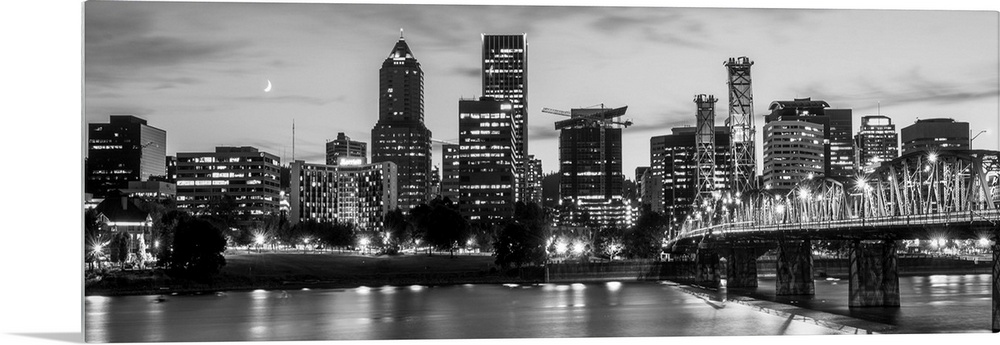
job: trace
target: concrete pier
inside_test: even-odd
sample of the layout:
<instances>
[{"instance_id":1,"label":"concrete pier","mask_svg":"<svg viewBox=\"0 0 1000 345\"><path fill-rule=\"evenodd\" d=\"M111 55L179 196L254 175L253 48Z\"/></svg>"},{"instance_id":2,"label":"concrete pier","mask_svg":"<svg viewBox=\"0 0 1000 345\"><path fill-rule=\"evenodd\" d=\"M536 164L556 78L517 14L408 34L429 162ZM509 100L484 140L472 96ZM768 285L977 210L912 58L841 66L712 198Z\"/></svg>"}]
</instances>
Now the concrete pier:
<instances>
[{"instance_id":1,"label":"concrete pier","mask_svg":"<svg viewBox=\"0 0 1000 345\"><path fill-rule=\"evenodd\" d=\"M781 240L778 244L778 252L776 264L776 295L815 295L815 284L813 280L813 259L811 249L811 241L807 240Z\"/></svg>"},{"instance_id":2,"label":"concrete pier","mask_svg":"<svg viewBox=\"0 0 1000 345\"><path fill-rule=\"evenodd\" d=\"M737 244L732 247L727 256L727 287L740 288L754 288L758 286L757 261L758 253L757 249L748 245L743 245Z\"/></svg>"},{"instance_id":3,"label":"concrete pier","mask_svg":"<svg viewBox=\"0 0 1000 345\"><path fill-rule=\"evenodd\" d=\"M853 241L849 249L850 268L849 289L849 307L900 307L900 301L898 271L895 241L889 240L883 241Z\"/></svg>"}]
</instances>

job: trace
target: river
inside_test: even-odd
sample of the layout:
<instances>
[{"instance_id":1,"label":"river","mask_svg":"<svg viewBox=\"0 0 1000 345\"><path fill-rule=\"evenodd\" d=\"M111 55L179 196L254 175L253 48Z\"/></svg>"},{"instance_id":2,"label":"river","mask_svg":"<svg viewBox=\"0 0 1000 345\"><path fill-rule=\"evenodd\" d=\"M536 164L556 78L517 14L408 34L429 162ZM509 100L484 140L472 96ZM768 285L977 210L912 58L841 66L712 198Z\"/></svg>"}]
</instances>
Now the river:
<instances>
[{"instance_id":1,"label":"river","mask_svg":"<svg viewBox=\"0 0 1000 345\"><path fill-rule=\"evenodd\" d=\"M791 316L765 313L748 304L709 300L672 284L650 282L612 283L581 284L398 286L282 291L263 290L180 296L164 296L160 302L157 296L90 296L85 298L85 320L86 338L88 342L302 340L595 337L737 335L837 334L845 331L794 320ZM963 332L988 331L990 319L989 275L902 277L900 283L904 306L895 310L868 310L856 315L847 306L847 283L817 279L817 296L783 301L834 314L850 314L852 320L859 317L856 327L863 327L867 320L894 325L895 331ZM766 300L769 284L773 300L773 280L762 279L756 294Z\"/></svg>"}]
</instances>

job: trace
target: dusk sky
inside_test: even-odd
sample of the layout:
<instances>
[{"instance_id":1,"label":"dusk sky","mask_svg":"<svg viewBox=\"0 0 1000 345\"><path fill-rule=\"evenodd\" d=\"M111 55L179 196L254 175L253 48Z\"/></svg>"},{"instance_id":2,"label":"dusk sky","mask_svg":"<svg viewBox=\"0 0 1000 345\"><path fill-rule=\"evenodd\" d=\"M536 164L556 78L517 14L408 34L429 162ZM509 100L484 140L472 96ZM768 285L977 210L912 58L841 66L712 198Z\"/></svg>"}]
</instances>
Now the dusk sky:
<instances>
[{"instance_id":1,"label":"dusk sky","mask_svg":"<svg viewBox=\"0 0 1000 345\"><path fill-rule=\"evenodd\" d=\"M378 115L378 70L404 28L406 41L424 70L425 121L435 139L457 142L458 99L481 95L480 33L507 34L527 33L529 152L542 159L544 172L558 171L558 134L552 123L563 118L540 112L543 107L566 109L603 104L608 107L630 106L625 118L635 123L624 131L624 175L633 179L635 166L649 166L649 138L695 122L694 94L715 94L717 125L722 125L729 111L724 59L748 55L755 63L752 69L755 119L759 157L763 118L771 101L807 97L828 101L833 108L852 108L855 117L853 131L857 131L861 116L875 114L877 105L901 129L919 118L951 117L989 131L974 141L975 148L998 150L998 12L948 11L711 9L667 8L300 4L87 2L84 19L85 123L106 122L110 114L134 114L167 131L167 153L212 151L216 145L251 145L280 156L285 164L292 156L292 121L296 127L295 157L310 162L323 163L324 142L343 132L355 140L367 142ZM440 144L434 144L434 165L441 165ZM269 79L274 88L264 93Z\"/></svg>"}]
</instances>

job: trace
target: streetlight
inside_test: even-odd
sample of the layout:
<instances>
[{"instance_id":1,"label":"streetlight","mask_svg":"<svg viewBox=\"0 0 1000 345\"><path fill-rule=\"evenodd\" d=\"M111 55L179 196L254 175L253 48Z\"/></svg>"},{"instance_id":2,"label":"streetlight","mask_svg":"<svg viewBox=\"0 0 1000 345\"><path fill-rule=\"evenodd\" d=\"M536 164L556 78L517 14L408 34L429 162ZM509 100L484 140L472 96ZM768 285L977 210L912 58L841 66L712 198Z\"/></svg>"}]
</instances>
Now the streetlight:
<instances>
[{"instance_id":1,"label":"streetlight","mask_svg":"<svg viewBox=\"0 0 1000 345\"><path fill-rule=\"evenodd\" d=\"M369 243L369 239L366 237L361 237L359 240L359 247L361 247L363 253L365 248L367 247Z\"/></svg>"},{"instance_id":2,"label":"streetlight","mask_svg":"<svg viewBox=\"0 0 1000 345\"><path fill-rule=\"evenodd\" d=\"M258 247L258 252L261 252L261 248L264 243L265 243L266 239L262 234L259 234L255 236L255 243Z\"/></svg>"},{"instance_id":3,"label":"streetlight","mask_svg":"<svg viewBox=\"0 0 1000 345\"><path fill-rule=\"evenodd\" d=\"M971 138L969 142L969 148L970 150L974 147L972 147L972 143L976 138L982 134L987 132L987 130L982 130L974 136L971 136ZM971 134L971 129L970 132Z\"/></svg>"}]
</instances>

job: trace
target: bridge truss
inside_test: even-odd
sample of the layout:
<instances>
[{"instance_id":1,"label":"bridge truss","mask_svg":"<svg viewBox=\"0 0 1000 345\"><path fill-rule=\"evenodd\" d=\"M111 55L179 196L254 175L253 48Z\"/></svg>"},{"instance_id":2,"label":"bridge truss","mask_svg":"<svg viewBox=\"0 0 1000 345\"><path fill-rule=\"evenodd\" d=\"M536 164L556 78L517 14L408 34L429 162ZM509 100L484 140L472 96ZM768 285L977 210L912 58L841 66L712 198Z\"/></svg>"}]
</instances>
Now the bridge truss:
<instances>
[{"instance_id":1,"label":"bridge truss","mask_svg":"<svg viewBox=\"0 0 1000 345\"><path fill-rule=\"evenodd\" d=\"M987 222L995 226L1000 220L1000 152L983 150L916 152L883 164L871 175L859 175L852 181L841 181L820 177L804 180L794 189L786 194L773 194L768 191L754 190L742 192L715 191L708 197L702 198L685 221L673 242L681 239L716 234L803 229L838 229L907 226L914 224L951 224L959 222Z\"/></svg>"}]
</instances>

